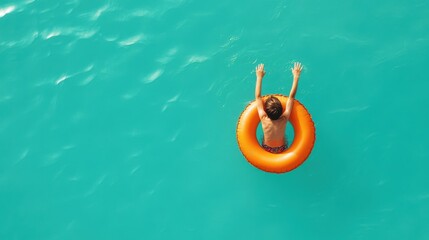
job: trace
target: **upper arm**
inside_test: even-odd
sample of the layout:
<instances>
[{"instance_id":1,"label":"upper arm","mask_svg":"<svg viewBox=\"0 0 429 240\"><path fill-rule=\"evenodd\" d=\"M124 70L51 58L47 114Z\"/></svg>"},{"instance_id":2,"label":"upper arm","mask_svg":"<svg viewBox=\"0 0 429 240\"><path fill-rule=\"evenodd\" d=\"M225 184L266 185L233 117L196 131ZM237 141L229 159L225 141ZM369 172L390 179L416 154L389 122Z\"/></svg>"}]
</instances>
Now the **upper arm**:
<instances>
[{"instance_id":1,"label":"upper arm","mask_svg":"<svg viewBox=\"0 0 429 240\"><path fill-rule=\"evenodd\" d=\"M285 119L289 119L290 115L292 111L294 100L294 98L290 97L289 97L286 104L286 108L282 115L283 116L287 118Z\"/></svg>"},{"instance_id":2,"label":"upper arm","mask_svg":"<svg viewBox=\"0 0 429 240\"><path fill-rule=\"evenodd\" d=\"M261 97L257 97L255 101L256 101L257 108L258 112L259 118L262 119L262 117L266 115L266 113L264 109L263 102L263 101Z\"/></svg>"}]
</instances>

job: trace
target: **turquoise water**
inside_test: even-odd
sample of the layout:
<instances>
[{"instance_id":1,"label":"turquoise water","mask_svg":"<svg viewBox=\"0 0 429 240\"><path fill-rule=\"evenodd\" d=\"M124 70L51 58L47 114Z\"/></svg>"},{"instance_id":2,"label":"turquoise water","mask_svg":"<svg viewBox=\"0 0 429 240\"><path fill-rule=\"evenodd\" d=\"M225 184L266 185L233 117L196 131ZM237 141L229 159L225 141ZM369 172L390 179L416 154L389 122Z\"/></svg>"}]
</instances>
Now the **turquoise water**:
<instances>
[{"instance_id":1,"label":"turquoise water","mask_svg":"<svg viewBox=\"0 0 429 240\"><path fill-rule=\"evenodd\" d=\"M313 1L203 1L181 0L147 1L71 1L5 0L0 4L0 239L429 239L429 151L427 147L429 130L427 63L429 58L429 1L424 1ZM297 97L312 114L317 130L316 144L310 158L296 170L282 175L265 173L251 166L242 156L236 143L235 130L237 119L254 94L254 68L257 63L265 63L267 72L263 85L263 93L288 93L291 85L290 66L297 59L307 67L301 76Z\"/></svg>"}]
</instances>

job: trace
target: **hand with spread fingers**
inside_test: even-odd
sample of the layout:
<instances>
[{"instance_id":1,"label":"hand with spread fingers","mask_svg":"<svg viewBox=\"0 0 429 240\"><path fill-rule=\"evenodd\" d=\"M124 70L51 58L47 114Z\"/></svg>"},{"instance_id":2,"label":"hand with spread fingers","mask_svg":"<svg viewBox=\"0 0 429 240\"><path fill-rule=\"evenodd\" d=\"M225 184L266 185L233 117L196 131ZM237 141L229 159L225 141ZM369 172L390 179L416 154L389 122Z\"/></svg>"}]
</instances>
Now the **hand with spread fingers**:
<instances>
[{"instance_id":1,"label":"hand with spread fingers","mask_svg":"<svg viewBox=\"0 0 429 240\"><path fill-rule=\"evenodd\" d=\"M292 67L291 70L293 74L294 78L299 78L301 72L303 68L303 65L299 62L295 62L294 65L293 69Z\"/></svg>"},{"instance_id":2,"label":"hand with spread fingers","mask_svg":"<svg viewBox=\"0 0 429 240\"><path fill-rule=\"evenodd\" d=\"M257 64L255 71L256 69L256 74L257 78L263 79L262 78L264 77L265 73L264 68L264 64L259 64L258 66Z\"/></svg>"}]
</instances>

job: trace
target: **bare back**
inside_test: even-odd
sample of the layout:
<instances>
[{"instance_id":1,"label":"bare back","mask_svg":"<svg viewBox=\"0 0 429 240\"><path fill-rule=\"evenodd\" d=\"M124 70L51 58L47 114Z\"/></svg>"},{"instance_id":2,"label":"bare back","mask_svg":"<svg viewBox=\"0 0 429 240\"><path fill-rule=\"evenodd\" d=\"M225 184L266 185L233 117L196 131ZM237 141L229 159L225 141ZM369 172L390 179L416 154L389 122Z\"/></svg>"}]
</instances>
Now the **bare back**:
<instances>
[{"instance_id":1,"label":"bare back","mask_svg":"<svg viewBox=\"0 0 429 240\"><path fill-rule=\"evenodd\" d=\"M283 116L276 120L272 120L266 115L265 115L261 117L261 122L264 134L264 143L262 144L265 144L271 147L277 147L285 145L286 140L285 139L285 132L286 128L287 118Z\"/></svg>"}]
</instances>

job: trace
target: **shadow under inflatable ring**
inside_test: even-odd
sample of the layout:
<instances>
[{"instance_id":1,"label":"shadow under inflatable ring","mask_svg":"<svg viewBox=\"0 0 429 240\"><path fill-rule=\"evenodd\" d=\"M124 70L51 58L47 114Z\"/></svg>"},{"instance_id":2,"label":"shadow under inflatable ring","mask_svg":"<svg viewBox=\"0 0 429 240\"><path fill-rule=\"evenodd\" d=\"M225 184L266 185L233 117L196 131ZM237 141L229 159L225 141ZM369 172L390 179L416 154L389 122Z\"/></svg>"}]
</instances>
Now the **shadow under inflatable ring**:
<instances>
[{"instance_id":1,"label":"shadow under inflatable ring","mask_svg":"<svg viewBox=\"0 0 429 240\"><path fill-rule=\"evenodd\" d=\"M271 153L263 149L258 141L256 134L257 128L260 121L257 110L256 102L254 101L249 104L242 113L238 121L236 132L237 140L240 150L249 163L264 171L276 173L282 173L290 171L301 165L309 156L313 148L315 141L315 127L310 114L304 106L299 101L295 100L289 120L294 128L294 139L291 146L283 152L277 154ZM288 97L283 95L274 95L281 101L284 110ZM269 96L264 96L264 100Z\"/></svg>"}]
</instances>

